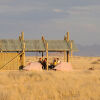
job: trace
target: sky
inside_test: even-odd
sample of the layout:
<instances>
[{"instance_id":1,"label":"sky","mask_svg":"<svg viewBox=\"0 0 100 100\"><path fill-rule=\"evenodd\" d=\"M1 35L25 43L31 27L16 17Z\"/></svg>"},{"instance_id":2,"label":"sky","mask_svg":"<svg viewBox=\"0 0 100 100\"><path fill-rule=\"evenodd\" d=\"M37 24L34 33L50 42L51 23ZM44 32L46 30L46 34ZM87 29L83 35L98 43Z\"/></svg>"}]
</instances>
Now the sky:
<instances>
[{"instance_id":1,"label":"sky","mask_svg":"<svg viewBox=\"0 0 100 100\"><path fill-rule=\"evenodd\" d=\"M23 30L25 34L25 39L41 39L41 36L44 35L45 39L52 39L50 40L57 39L64 39L64 34L65 36L67 31L68 32L70 33L70 39L74 40L77 44L86 45L100 44L100 0L0 0L0 39L5 39L5 38L9 39L14 38L14 39L18 38L19 35Z\"/></svg>"}]
</instances>

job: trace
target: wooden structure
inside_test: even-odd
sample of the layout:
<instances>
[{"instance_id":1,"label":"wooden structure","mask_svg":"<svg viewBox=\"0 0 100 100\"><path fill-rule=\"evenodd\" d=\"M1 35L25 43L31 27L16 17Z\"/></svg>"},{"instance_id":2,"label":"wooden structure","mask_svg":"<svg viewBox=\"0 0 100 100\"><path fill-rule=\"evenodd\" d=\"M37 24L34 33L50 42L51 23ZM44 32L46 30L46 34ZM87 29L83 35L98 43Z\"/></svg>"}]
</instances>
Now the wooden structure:
<instances>
[{"instance_id":1,"label":"wooden structure","mask_svg":"<svg viewBox=\"0 0 100 100\"><path fill-rule=\"evenodd\" d=\"M47 62L47 71L48 69L48 52L64 52L64 61L67 62L65 61L69 62L69 54L71 51L71 55L72 57L72 52L77 51L76 45L75 45L73 40L69 40L69 32L67 32L67 36L64 37L64 40L45 40L44 36L42 36L41 40L24 40L24 32L22 32L21 35L18 40L11 40L13 39L5 40L0 40L0 51L1 51L0 55L0 59L2 63L0 63L0 69L6 69L8 70L19 69L19 65L20 67L20 68L25 66L25 52L42 52L42 58L44 53L45 52L46 52Z\"/></svg>"},{"instance_id":2,"label":"wooden structure","mask_svg":"<svg viewBox=\"0 0 100 100\"><path fill-rule=\"evenodd\" d=\"M10 53L2 52L0 54L0 70L14 70L19 69L20 63L20 55L19 54L14 52L15 53L12 53L8 52Z\"/></svg>"},{"instance_id":3,"label":"wooden structure","mask_svg":"<svg viewBox=\"0 0 100 100\"><path fill-rule=\"evenodd\" d=\"M0 45L1 43L0 48L0 52L1 50L0 55L0 62L1 60L0 65L0 70L18 70L20 68L25 66L25 50L24 35L24 31L23 33L22 31L21 36L19 36L19 40L15 40L9 39L11 40L0 40Z\"/></svg>"}]
</instances>

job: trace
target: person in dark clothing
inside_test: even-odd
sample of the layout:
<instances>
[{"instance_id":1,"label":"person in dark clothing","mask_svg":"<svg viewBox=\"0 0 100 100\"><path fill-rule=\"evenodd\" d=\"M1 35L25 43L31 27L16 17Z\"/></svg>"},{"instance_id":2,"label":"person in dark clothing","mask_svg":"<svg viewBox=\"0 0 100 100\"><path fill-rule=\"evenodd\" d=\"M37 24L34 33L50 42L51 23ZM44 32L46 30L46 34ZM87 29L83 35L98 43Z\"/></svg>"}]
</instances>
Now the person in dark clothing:
<instances>
[{"instance_id":1,"label":"person in dark clothing","mask_svg":"<svg viewBox=\"0 0 100 100\"><path fill-rule=\"evenodd\" d=\"M47 65L47 58L45 58L42 64L43 65L43 69L46 69Z\"/></svg>"},{"instance_id":2,"label":"person in dark clothing","mask_svg":"<svg viewBox=\"0 0 100 100\"><path fill-rule=\"evenodd\" d=\"M42 64L43 66L43 62L42 57L41 59L40 57L38 62Z\"/></svg>"}]
</instances>

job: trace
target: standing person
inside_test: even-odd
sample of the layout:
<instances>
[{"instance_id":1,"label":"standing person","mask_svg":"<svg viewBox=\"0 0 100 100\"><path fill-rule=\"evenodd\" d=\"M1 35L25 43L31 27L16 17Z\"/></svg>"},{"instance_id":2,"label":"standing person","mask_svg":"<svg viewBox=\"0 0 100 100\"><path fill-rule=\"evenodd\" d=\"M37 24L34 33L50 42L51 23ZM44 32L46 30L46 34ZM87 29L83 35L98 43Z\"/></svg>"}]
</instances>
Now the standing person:
<instances>
[{"instance_id":1,"label":"standing person","mask_svg":"<svg viewBox=\"0 0 100 100\"><path fill-rule=\"evenodd\" d=\"M46 69L47 67L47 58L45 58L42 64L43 65L43 69Z\"/></svg>"}]
</instances>

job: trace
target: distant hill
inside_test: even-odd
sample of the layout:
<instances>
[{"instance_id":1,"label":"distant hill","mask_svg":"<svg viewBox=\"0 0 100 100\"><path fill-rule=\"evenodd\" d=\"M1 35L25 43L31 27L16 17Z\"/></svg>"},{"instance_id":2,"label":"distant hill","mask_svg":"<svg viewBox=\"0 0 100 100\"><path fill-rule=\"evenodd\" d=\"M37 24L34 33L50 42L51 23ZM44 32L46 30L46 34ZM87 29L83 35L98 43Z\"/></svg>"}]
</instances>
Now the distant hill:
<instances>
[{"instance_id":1,"label":"distant hill","mask_svg":"<svg viewBox=\"0 0 100 100\"><path fill-rule=\"evenodd\" d=\"M100 45L96 45L86 46L80 45L78 44L77 46L79 50L79 52L73 54L80 56L100 56Z\"/></svg>"}]
</instances>

